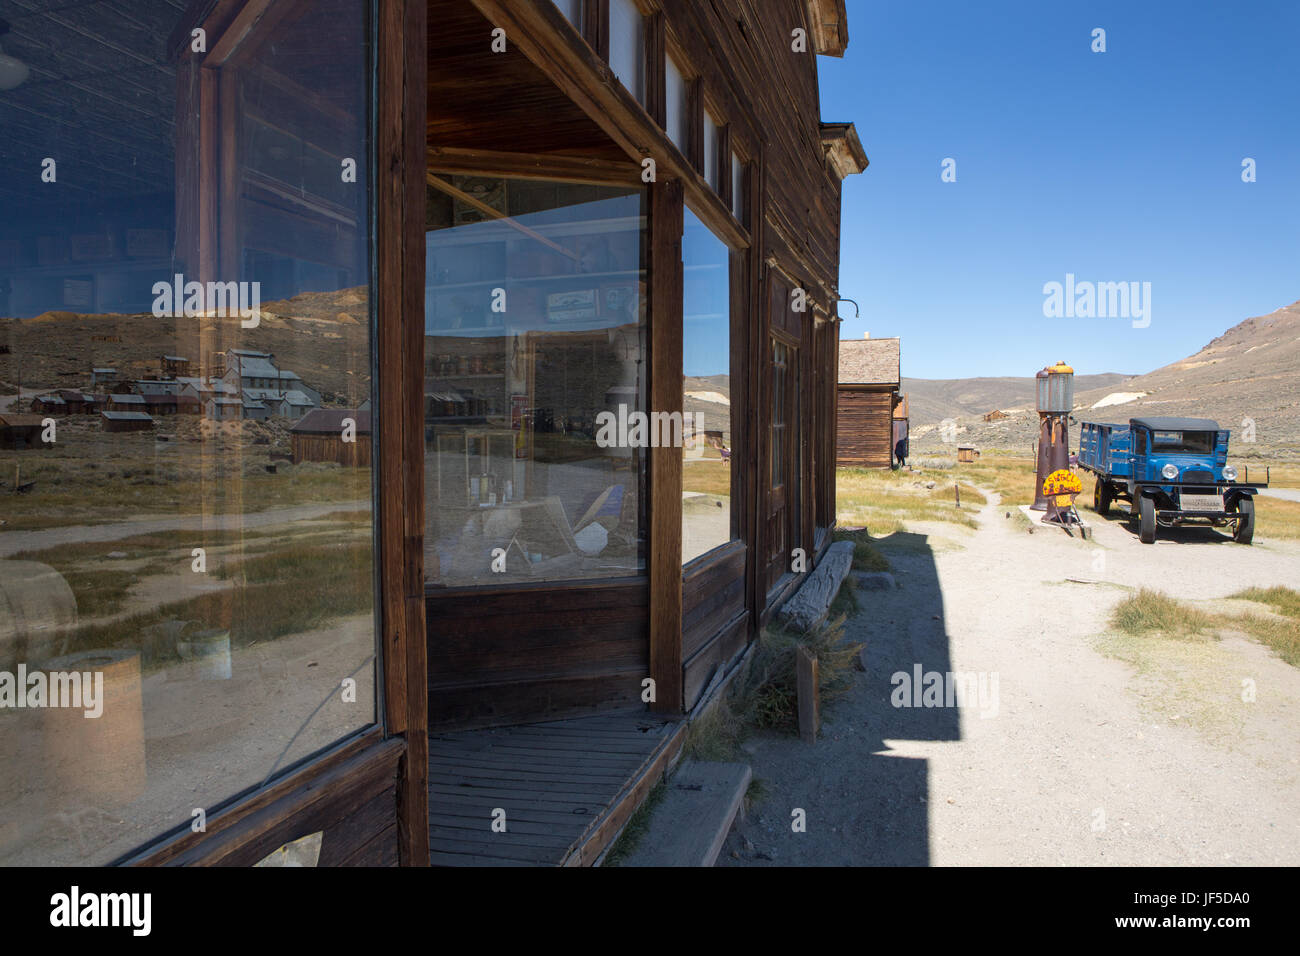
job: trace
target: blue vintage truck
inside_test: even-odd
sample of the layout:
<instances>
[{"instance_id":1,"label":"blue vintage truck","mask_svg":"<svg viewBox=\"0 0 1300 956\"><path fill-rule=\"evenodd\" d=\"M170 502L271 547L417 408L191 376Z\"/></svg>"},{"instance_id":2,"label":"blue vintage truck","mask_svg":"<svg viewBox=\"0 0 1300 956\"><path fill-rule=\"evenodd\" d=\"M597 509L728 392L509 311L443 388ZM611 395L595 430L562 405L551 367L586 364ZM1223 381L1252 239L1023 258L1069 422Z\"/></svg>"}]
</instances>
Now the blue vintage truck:
<instances>
[{"instance_id":1,"label":"blue vintage truck","mask_svg":"<svg viewBox=\"0 0 1300 956\"><path fill-rule=\"evenodd\" d=\"M1140 541L1153 543L1157 527L1206 522L1215 527L1231 526L1234 539L1242 544L1252 543L1255 525L1254 494L1269 481L1250 482L1248 470L1239 482L1237 469L1227 463L1229 432L1208 418L1132 418L1127 424L1081 422L1078 465L1095 474L1094 507L1099 515L1107 515L1114 500L1128 501L1130 518L1138 520Z\"/></svg>"}]
</instances>

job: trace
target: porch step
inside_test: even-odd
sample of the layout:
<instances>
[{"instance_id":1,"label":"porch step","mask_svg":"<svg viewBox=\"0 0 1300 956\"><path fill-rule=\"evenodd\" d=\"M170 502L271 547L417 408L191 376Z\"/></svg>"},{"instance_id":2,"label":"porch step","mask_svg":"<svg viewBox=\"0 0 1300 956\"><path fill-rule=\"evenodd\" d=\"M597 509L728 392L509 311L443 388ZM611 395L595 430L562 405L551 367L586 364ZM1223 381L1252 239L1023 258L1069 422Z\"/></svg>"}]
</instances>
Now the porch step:
<instances>
[{"instance_id":1,"label":"porch step","mask_svg":"<svg viewBox=\"0 0 1300 956\"><path fill-rule=\"evenodd\" d=\"M620 865L625 866L656 867L713 867L742 804L753 774L748 764L687 761L668 781L666 794L651 816L648 826L637 847Z\"/></svg>"}]
</instances>

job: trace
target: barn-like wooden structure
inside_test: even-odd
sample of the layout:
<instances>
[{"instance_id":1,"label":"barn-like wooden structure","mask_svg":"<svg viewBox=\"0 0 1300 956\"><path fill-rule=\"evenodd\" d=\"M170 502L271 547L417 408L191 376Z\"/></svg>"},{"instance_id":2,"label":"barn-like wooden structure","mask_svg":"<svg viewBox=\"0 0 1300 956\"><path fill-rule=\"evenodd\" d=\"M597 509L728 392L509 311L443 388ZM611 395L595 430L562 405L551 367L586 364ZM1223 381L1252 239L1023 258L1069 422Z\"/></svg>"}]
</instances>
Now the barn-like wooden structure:
<instances>
[{"instance_id":1,"label":"barn-like wooden structure","mask_svg":"<svg viewBox=\"0 0 1300 956\"><path fill-rule=\"evenodd\" d=\"M362 467L318 478L333 493L301 521L352 513L352 536L305 550L335 577L316 584L332 598L374 585L374 651L328 673L323 696L372 666L374 692L335 719L348 732L289 758L209 810L204 833L167 818L118 862L251 864L289 842L319 835L320 864L593 864L682 750L687 722L735 672L763 628L826 552L835 524L836 415L846 423L837 313L843 182L868 164L855 126L821 119L817 57L844 55L849 36L845 0L200 0L149 0L124 24L88 3L52 15L90 37L105 29L166 40L166 63L123 87L137 97L174 82L163 126L175 140L141 152L139 171L105 181L119 198L163 181L173 201L136 205L116 244L72 237L97 255L92 283L67 287L102 311L148 310L151 281L258 279L275 307L260 329L233 319L201 321L195 341L159 341L149 354L188 355L206 370L213 356L276 334L286 362L330 386L319 408L292 428L293 460L369 465L374 483L340 506ZM35 314L53 284L37 271L16 278L12 300ZM269 752L323 721L308 706L292 726L267 727ZM490 815L500 805L531 825L493 834ZM264 469L233 461L221 480L266 481ZM355 622L312 638L333 649L366 627ZM263 504L243 491L221 499L251 513ZM242 672L274 677L276 661L257 659ZM95 360L124 366L133 356L107 348ZM14 241L34 248L48 218ZM357 445L342 443L346 419L355 417ZM127 401L110 395L109 416Z\"/></svg>"},{"instance_id":2,"label":"barn-like wooden structure","mask_svg":"<svg viewBox=\"0 0 1300 956\"><path fill-rule=\"evenodd\" d=\"M900 340L896 338L867 338L856 340L844 340L839 343L836 439L836 461L838 467L890 467L896 460L895 453L899 440L906 438L907 411L905 397L900 395Z\"/></svg>"}]
</instances>

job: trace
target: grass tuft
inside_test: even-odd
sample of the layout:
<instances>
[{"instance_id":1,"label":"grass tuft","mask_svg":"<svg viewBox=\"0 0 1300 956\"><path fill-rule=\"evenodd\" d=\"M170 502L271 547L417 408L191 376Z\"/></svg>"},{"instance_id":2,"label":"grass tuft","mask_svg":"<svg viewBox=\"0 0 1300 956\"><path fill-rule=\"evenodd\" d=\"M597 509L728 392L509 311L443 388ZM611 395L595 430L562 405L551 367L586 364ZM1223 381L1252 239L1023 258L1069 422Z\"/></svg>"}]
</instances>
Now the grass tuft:
<instances>
[{"instance_id":1,"label":"grass tuft","mask_svg":"<svg viewBox=\"0 0 1300 956\"><path fill-rule=\"evenodd\" d=\"M1212 628L1215 622L1212 616L1189 605L1154 590L1143 589L1118 604L1112 615L1112 624L1119 630L1132 636L1158 632L1170 637L1186 638L1203 634Z\"/></svg>"}]
</instances>

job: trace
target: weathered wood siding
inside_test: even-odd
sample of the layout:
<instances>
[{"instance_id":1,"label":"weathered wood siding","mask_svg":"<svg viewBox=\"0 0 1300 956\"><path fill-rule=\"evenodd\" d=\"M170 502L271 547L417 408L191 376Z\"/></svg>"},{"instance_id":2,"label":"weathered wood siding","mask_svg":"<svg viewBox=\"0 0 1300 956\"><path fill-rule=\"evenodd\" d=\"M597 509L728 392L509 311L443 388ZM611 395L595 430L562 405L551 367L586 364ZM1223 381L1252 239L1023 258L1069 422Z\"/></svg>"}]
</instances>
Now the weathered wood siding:
<instances>
[{"instance_id":1,"label":"weathered wood siding","mask_svg":"<svg viewBox=\"0 0 1300 956\"><path fill-rule=\"evenodd\" d=\"M837 447L836 463L838 467L889 467L892 463L892 418L893 392L888 390L876 390L840 386L838 392Z\"/></svg>"},{"instance_id":2,"label":"weathered wood siding","mask_svg":"<svg viewBox=\"0 0 1300 956\"><path fill-rule=\"evenodd\" d=\"M749 629L749 620L745 605L745 586L746 546L738 541L705 556L687 568L682 585L683 620L682 625L682 651L686 710L693 706L719 666L723 666L745 647Z\"/></svg>"},{"instance_id":3,"label":"weathered wood siding","mask_svg":"<svg viewBox=\"0 0 1300 956\"><path fill-rule=\"evenodd\" d=\"M369 467L371 463L371 440L369 435L358 435L355 442L343 442L340 436L326 435L292 434L291 439L292 463L296 465L304 462L333 462L350 467Z\"/></svg>"},{"instance_id":4,"label":"weathered wood siding","mask_svg":"<svg viewBox=\"0 0 1300 956\"><path fill-rule=\"evenodd\" d=\"M497 589L431 590L427 599L429 716L430 731L505 725L541 719L556 719L608 711L643 709L641 681L648 675L649 584L644 577L613 582L568 582Z\"/></svg>"}]
</instances>

